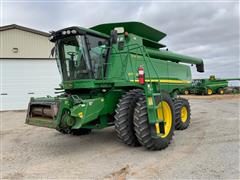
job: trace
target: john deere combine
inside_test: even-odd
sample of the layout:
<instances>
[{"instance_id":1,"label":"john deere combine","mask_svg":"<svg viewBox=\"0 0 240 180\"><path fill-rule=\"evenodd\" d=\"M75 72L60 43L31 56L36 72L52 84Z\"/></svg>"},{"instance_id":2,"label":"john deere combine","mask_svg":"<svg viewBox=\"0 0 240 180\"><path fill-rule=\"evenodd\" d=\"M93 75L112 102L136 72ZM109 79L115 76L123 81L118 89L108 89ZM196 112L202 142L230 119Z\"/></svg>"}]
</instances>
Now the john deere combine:
<instances>
[{"instance_id":1,"label":"john deere combine","mask_svg":"<svg viewBox=\"0 0 240 180\"><path fill-rule=\"evenodd\" d=\"M192 86L187 88L183 90L183 92L185 95L189 94L193 94L206 95L219 94L221 95L225 93L225 91L228 86L228 81L240 80L240 78L236 78L220 79L216 79L214 75L212 75L208 78L210 79L197 79L193 80L192 85Z\"/></svg>"},{"instance_id":2,"label":"john deere combine","mask_svg":"<svg viewBox=\"0 0 240 180\"><path fill-rule=\"evenodd\" d=\"M177 92L184 88L191 86L191 72L189 66L181 63L195 64L199 72L204 72L203 61L200 59L178 54L164 50L159 49L166 46L158 42L166 36L166 34L144 24L137 22L126 22L122 23L101 24L88 29L77 27L70 27L52 33L50 37L50 41L55 42L55 52L58 66L62 79L59 95L55 97L31 98L28 109L26 123L28 124L45 127L54 128L65 134L87 134L93 129L100 129L114 125L116 133L121 140L128 145L133 146L142 145L151 150L159 150L167 147L171 140L175 129L184 129L188 127L190 120L190 107L188 101L177 96Z\"/></svg>"}]
</instances>

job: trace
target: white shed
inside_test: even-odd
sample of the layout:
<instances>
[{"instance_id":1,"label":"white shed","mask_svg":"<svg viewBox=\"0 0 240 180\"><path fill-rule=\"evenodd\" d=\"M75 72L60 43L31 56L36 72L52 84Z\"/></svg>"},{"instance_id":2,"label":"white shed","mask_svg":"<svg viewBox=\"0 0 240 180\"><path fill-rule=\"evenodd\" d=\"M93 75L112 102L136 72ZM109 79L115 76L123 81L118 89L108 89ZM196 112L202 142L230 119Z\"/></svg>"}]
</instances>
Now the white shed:
<instances>
[{"instance_id":1,"label":"white shed","mask_svg":"<svg viewBox=\"0 0 240 180\"><path fill-rule=\"evenodd\" d=\"M58 87L60 81L60 77L55 60L56 59L50 58L50 52L54 44L49 41L48 38L49 34L47 33L17 25L13 24L13 25L4 26L0 27L0 101L0 111L5 110L14 110L27 109L27 107L29 100L31 96L37 97L49 95L54 95L54 88Z\"/></svg>"}]
</instances>

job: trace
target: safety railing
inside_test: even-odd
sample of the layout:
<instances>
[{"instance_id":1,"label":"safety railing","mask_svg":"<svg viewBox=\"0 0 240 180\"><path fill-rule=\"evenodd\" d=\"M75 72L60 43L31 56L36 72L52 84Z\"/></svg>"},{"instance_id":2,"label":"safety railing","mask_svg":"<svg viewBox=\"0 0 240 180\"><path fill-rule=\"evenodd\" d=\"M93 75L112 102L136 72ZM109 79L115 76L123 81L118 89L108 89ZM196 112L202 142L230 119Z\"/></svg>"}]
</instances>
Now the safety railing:
<instances>
[{"instance_id":1,"label":"safety railing","mask_svg":"<svg viewBox=\"0 0 240 180\"><path fill-rule=\"evenodd\" d=\"M151 77L150 66L154 72L153 72L157 80L159 80L159 76L155 67L150 59L150 57L144 46L137 44L130 44L124 46L124 50L119 51L114 46L110 48L111 47L106 47L102 49L100 57L102 57L103 52L107 51L105 50L110 50L111 55L117 55L120 60L121 64L121 72L119 76L115 76L111 77L111 76L104 77L104 67L111 66L112 66L112 63L107 62L103 62L105 58L101 58L101 79L109 79L107 80L116 79L126 80L128 81L132 80L136 83L136 77L137 69L133 64L132 57L130 56L134 55L138 55L141 59L143 61L143 65L146 70L145 78L150 80L149 81L151 82ZM130 73L133 75L133 79L132 79L126 74ZM128 64L130 68L130 72L127 72Z\"/></svg>"}]
</instances>

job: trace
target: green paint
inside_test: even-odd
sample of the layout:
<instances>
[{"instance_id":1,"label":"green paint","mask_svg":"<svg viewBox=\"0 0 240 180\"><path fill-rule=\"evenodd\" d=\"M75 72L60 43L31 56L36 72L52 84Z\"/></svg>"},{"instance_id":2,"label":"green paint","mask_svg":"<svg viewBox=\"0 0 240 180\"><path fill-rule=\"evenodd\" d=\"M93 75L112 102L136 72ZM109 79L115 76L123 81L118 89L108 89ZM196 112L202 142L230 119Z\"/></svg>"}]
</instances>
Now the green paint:
<instances>
[{"instance_id":1,"label":"green paint","mask_svg":"<svg viewBox=\"0 0 240 180\"><path fill-rule=\"evenodd\" d=\"M55 122L55 121L42 118L32 118L28 120L27 124L38 126L43 127L52 128L56 128L57 126Z\"/></svg>"},{"instance_id":2,"label":"green paint","mask_svg":"<svg viewBox=\"0 0 240 180\"><path fill-rule=\"evenodd\" d=\"M115 23L101 24L90 28L92 29L105 34L110 34L111 30L115 28L116 27L123 27L125 31L129 32L127 33L132 33L139 36L144 37L151 40L156 42L161 40L162 39L166 36L166 34L158 30L144 24L140 22L123 22L119 23Z\"/></svg>"},{"instance_id":3,"label":"green paint","mask_svg":"<svg viewBox=\"0 0 240 180\"><path fill-rule=\"evenodd\" d=\"M76 122L75 125L71 128L75 129L79 129L83 124L87 124L87 123L92 121L93 120L97 119L100 114L100 111L103 109L104 105L104 98L100 97L98 98L92 99L82 100L82 103L79 104L74 106L70 109L71 113L71 116L76 118Z\"/></svg>"},{"instance_id":4,"label":"green paint","mask_svg":"<svg viewBox=\"0 0 240 180\"><path fill-rule=\"evenodd\" d=\"M214 75L213 75L206 79L197 79L193 80L192 85L192 86L185 89L186 91L187 89L190 93L197 94L207 94L207 90L210 89L212 90L213 94L217 94L219 90L220 89L224 89L228 87L228 81L239 80L240 80L240 78L230 78L220 79L216 79Z\"/></svg>"},{"instance_id":5,"label":"green paint","mask_svg":"<svg viewBox=\"0 0 240 180\"><path fill-rule=\"evenodd\" d=\"M62 78L62 82L60 86L65 92L56 97L32 98L30 102L26 123L40 126L44 126L55 128L61 126L61 121L70 128L77 129L81 128L100 129L113 125L113 116L118 102L122 94L132 89L139 88L143 89L146 96L146 98L153 98L153 104L147 104L149 122L152 123L163 121L157 119L156 109L158 105L154 102L156 97L161 97L162 92L169 93L174 100L178 91L191 86L192 79L190 68L187 64L179 64L179 62L190 64L194 64L203 68L203 63L201 59L178 54L171 52L158 49L166 46L157 42L166 36L166 34L142 23L136 22L126 22L122 23L114 23L95 26L90 29L75 27L66 28L52 33L51 37L51 41L56 43L57 62ZM32 111L35 106L40 107L48 106L52 112L52 117L36 117ZM118 34L118 42L114 44L110 40L110 32L116 27L121 27L128 32L128 37L121 33ZM143 66L145 75L145 84L138 84L138 68ZM67 30L70 32L74 31L76 33L70 35L66 34ZM64 114L65 119L62 119Z\"/></svg>"}]
</instances>

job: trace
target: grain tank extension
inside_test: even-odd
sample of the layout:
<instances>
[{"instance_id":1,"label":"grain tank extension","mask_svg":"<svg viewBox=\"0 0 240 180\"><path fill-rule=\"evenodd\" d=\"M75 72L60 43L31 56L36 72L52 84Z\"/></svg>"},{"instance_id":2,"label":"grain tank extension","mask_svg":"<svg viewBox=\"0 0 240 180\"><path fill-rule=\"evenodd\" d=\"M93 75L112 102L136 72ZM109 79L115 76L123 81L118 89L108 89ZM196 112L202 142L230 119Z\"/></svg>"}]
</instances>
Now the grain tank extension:
<instances>
[{"instance_id":1,"label":"grain tank extension","mask_svg":"<svg viewBox=\"0 0 240 180\"><path fill-rule=\"evenodd\" d=\"M151 150L159 150L168 146L172 138L175 129L180 130L186 129L189 125L190 121L190 107L188 101L177 96L178 92L185 88L190 87L192 78L190 68L188 64L195 64L198 72L203 72L204 70L202 59L187 56L164 50L165 45L158 42L166 36L166 34L144 24L139 22L125 22L119 23L101 24L88 29L79 27L70 27L52 33L49 40L55 43L55 52L57 64L62 78L62 81L56 97L31 98L26 119L26 123L32 125L57 129L61 133L67 134L80 135L90 133L92 129L100 129L111 126L115 126L116 135L126 144L132 146L142 145Z\"/></svg>"}]
</instances>

